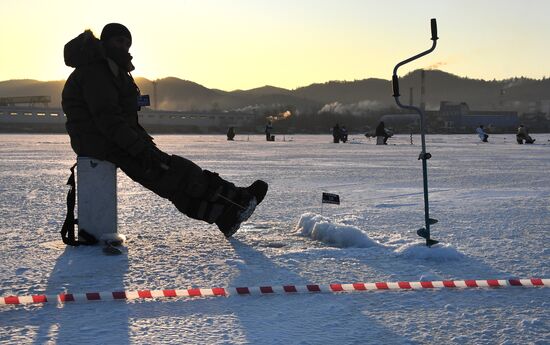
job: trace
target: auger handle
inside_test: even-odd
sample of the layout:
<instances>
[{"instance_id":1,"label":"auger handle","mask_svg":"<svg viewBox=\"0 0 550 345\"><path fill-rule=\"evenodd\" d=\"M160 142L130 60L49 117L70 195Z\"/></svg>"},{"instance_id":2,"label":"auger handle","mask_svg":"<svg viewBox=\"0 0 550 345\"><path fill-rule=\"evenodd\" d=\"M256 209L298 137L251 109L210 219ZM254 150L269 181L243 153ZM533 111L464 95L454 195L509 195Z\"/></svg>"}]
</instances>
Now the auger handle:
<instances>
[{"instance_id":1,"label":"auger handle","mask_svg":"<svg viewBox=\"0 0 550 345\"><path fill-rule=\"evenodd\" d=\"M438 39L437 34L437 23L435 18L432 18L431 21L431 33L432 37L431 40L435 40L434 41Z\"/></svg>"},{"instance_id":2,"label":"auger handle","mask_svg":"<svg viewBox=\"0 0 550 345\"><path fill-rule=\"evenodd\" d=\"M400 96L399 89L399 83L398 81L399 79L397 75L393 75L392 78L393 96L394 97L398 97Z\"/></svg>"}]
</instances>

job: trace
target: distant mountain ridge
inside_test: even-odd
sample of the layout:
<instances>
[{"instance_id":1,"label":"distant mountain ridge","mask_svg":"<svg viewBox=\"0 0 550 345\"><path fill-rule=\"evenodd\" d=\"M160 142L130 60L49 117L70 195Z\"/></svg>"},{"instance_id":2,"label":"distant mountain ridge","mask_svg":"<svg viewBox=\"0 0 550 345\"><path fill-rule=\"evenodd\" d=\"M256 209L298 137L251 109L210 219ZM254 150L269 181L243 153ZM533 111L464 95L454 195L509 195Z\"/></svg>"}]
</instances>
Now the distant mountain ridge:
<instances>
[{"instance_id":1,"label":"distant mountain ridge","mask_svg":"<svg viewBox=\"0 0 550 345\"><path fill-rule=\"evenodd\" d=\"M368 101L381 107L390 107L394 105L390 80L373 78L351 81L331 81L323 83L317 83L291 90L268 85L248 90L225 91L216 89L210 89L194 82L173 77L156 80L158 98L156 104L159 110L207 111L214 110L247 109L278 106L289 106L308 111L315 111L330 103L350 104ZM436 109L441 101L467 102L472 109L489 110L503 108L511 110L525 111L531 103L543 100L550 100L550 79L514 78L490 81L461 77L439 70L425 70L425 102L428 108ZM0 82L0 97L42 95L52 96L51 108L60 106L61 92L64 84L64 80L44 82L26 79L27 80L10 80ZM414 105L420 103L420 80L421 70L416 70L400 78L401 99L404 104L409 102L411 87ZM143 94L151 94L153 104L153 81L139 77L135 79Z\"/></svg>"}]
</instances>

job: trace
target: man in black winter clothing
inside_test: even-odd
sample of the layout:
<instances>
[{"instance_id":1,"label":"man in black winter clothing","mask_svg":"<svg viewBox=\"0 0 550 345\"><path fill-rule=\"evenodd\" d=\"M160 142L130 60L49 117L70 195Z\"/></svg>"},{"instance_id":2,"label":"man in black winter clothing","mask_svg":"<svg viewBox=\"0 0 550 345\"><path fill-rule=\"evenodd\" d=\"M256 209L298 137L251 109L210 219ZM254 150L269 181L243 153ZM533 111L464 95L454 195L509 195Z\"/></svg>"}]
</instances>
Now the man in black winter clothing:
<instances>
[{"instance_id":1,"label":"man in black winter clothing","mask_svg":"<svg viewBox=\"0 0 550 345\"><path fill-rule=\"evenodd\" d=\"M375 133L376 137L383 137L383 144L386 145L387 145L387 141L390 136L387 131L386 132L385 126L383 121L382 120L376 128Z\"/></svg>"},{"instance_id":2,"label":"man in black winter clothing","mask_svg":"<svg viewBox=\"0 0 550 345\"><path fill-rule=\"evenodd\" d=\"M338 123L337 122L333 128L332 127L333 143L339 143L341 139L341 130Z\"/></svg>"},{"instance_id":3,"label":"man in black winter clothing","mask_svg":"<svg viewBox=\"0 0 550 345\"><path fill-rule=\"evenodd\" d=\"M131 32L124 26L117 23L106 24L98 40L89 29L66 44L64 50L65 64L75 69L66 82L62 95L62 107L67 116L66 128L71 140L71 145L76 154L112 162L134 180L160 196L168 199L183 213L192 218L216 224L226 237L231 237L252 214L267 192L268 184L259 179L247 188L238 187L222 178L218 174L202 169L191 161L176 155L170 155L157 148L153 140L138 122L138 102L139 90L130 73L134 68L129 50L132 43Z\"/></svg>"}]
</instances>

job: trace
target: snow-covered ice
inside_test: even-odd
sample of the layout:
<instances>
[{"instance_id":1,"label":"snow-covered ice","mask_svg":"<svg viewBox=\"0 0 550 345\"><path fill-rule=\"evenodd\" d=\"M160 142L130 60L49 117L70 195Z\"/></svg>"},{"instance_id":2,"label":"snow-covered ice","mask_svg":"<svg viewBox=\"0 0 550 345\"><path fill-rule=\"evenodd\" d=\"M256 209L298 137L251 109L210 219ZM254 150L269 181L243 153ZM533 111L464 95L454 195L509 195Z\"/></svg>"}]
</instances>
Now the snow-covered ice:
<instances>
[{"instance_id":1,"label":"snow-covered ice","mask_svg":"<svg viewBox=\"0 0 550 345\"><path fill-rule=\"evenodd\" d=\"M0 139L0 229L1 247L0 296L175 288L296 285L364 282L549 277L550 172L550 134L535 135L537 145L516 145L514 135L492 135L485 145L474 135L427 135L428 150L434 157L428 161L431 216L440 220L432 229L432 237L442 242L428 250L416 233L424 221L419 138L411 146L409 135L391 138L388 146L376 146L373 140L360 136L350 136L352 144L331 144L331 135L286 135L286 141L264 142L262 136L238 135L236 142L227 142L224 136L156 136L157 145L166 151L186 157L242 186L260 177L270 184L269 194L248 223L229 241L213 226L184 217L172 205L118 173L119 231L129 238L121 256L104 256L98 247L68 248L59 244L59 232L65 216L66 179L75 159L65 135L3 135ZM453 289L410 291L387 291L341 294L310 294L174 299L123 302L115 301L15 306L0 307L0 344L157 344L412 344L421 343L454 344L550 344L550 288L502 288L498 289ZM339 193L341 205L321 205L321 192Z\"/></svg>"}]
</instances>

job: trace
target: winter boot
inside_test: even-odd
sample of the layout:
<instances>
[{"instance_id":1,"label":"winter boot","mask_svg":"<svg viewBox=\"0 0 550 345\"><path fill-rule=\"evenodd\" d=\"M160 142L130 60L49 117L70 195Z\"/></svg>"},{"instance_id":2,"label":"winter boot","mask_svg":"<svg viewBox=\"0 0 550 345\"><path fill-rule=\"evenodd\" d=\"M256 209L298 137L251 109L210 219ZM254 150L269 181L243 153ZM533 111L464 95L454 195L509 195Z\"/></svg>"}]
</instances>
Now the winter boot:
<instances>
[{"instance_id":1,"label":"winter boot","mask_svg":"<svg viewBox=\"0 0 550 345\"><path fill-rule=\"evenodd\" d=\"M187 216L198 220L202 220L211 224L217 221L226 211L232 205L231 201L240 197L242 188L237 188L234 184L224 180L217 174L204 169L197 175L187 180L187 185L181 185L174 197L171 200L178 209Z\"/></svg>"},{"instance_id":2,"label":"winter boot","mask_svg":"<svg viewBox=\"0 0 550 345\"><path fill-rule=\"evenodd\" d=\"M226 237L232 236L238 229L241 223L248 219L254 211L256 206L263 200L268 188L267 183L259 180L246 188L237 187L232 183L225 180L216 173L202 169L194 163L184 158L173 155L170 161L169 168L156 184L157 194L168 198L176 207L180 211L191 218L217 224Z\"/></svg>"},{"instance_id":3,"label":"winter boot","mask_svg":"<svg viewBox=\"0 0 550 345\"><path fill-rule=\"evenodd\" d=\"M238 195L234 198L229 198L221 197L226 200L227 205L222 213L215 222L221 232L228 238L237 232L241 224L251 216L255 210L256 206L262 202L268 190L268 184L265 182L257 179L253 184L245 188L238 188Z\"/></svg>"}]
</instances>

